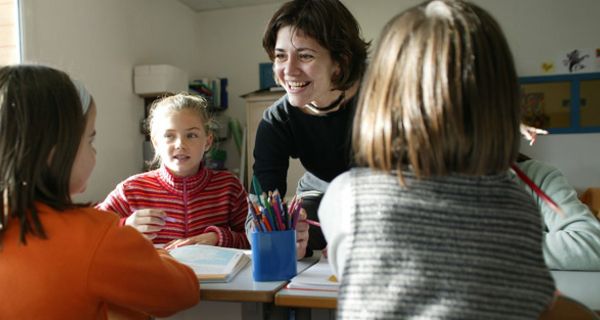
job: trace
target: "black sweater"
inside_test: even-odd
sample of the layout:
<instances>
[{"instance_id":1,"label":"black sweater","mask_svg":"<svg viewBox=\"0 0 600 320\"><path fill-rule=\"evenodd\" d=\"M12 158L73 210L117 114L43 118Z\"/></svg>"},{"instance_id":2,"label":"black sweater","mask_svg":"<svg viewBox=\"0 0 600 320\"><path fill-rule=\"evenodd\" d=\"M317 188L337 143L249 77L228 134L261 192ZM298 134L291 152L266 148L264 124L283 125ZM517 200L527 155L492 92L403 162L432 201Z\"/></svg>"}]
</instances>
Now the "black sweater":
<instances>
[{"instance_id":1,"label":"black sweater","mask_svg":"<svg viewBox=\"0 0 600 320\"><path fill-rule=\"evenodd\" d=\"M277 101L266 110L258 127L256 136L255 147L253 152L255 161L253 168L254 174L265 191L278 189L284 196L286 192L287 171L289 164L289 158L298 158L306 170L322 180L328 182L351 167L351 137L352 123L357 101L356 95L351 99L338 111L322 116L317 116L305 114L300 109L288 104L287 95Z\"/></svg>"}]
</instances>

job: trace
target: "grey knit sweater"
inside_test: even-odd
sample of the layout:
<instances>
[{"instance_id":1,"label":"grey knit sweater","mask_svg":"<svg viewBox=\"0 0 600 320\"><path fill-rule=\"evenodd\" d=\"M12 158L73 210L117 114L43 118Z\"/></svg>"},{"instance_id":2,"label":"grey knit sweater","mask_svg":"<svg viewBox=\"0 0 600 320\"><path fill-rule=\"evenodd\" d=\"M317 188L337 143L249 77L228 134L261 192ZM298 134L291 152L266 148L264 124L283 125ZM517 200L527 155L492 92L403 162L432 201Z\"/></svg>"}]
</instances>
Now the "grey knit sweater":
<instances>
[{"instance_id":1,"label":"grey knit sweater","mask_svg":"<svg viewBox=\"0 0 600 320\"><path fill-rule=\"evenodd\" d=\"M553 280L544 263L542 251L542 226L539 211L530 197L505 174L484 177L452 176L433 179L419 180L405 172L406 187L400 187L397 177L365 169L354 169L350 172L352 193L355 200L351 214L353 228L350 238L349 250L339 295L338 319L535 319L550 302L554 289Z\"/></svg>"}]
</instances>

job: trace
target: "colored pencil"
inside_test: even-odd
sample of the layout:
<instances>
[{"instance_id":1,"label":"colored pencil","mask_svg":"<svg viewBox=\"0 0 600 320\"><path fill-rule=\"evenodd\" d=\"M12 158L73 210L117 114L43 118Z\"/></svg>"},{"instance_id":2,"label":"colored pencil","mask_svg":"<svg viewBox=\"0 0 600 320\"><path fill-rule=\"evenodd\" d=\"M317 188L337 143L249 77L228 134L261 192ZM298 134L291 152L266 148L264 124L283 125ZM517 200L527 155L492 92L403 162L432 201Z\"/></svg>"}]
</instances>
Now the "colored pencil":
<instances>
[{"instance_id":1,"label":"colored pencil","mask_svg":"<svg viewBox=\"0 0 600 320\"><path fill-rule=\"evenodd\" d=\"M249 199L248 199L249 201L248 206L253 218L253 220L257 226L258 231L262 232L263 231L264 231L261 226L257 213L251 200Z\"/></svg>"},{"instance_id":2,"label":"colored pencil","mask_svg":"<svg viewBox=\"0 0 600 320\"><path fill-rule=\"evenodd\" d=\"M292 200L290 211L292 215L292 229L295 229L299 218L299 216L301 209L301 199L300 199L295 196Z\"/></svg>"},{"instance_id":3,"label":"colored pencil","mask_svg":"<svg viewBox=\"0 0 600 320\"><path fill-rule=\"evenodd\" d=\"M265 218L265 215L262 215L262 219L267 231L273 231L273 230L270 225L268 220L266 216Z\"/></svg>"},{"instance_id":4,"label":"colored pencil","mask_svg":"<svg viewBox=\"0 0 600 320\"><path fill-rule=\"evenodd\" d=\"M281 219L283 227L283 231L290 227L287 223L287 211L285 210L278 190L277 189L273 192L273 196L276 206L279 210L280 216L281 214Z\"/></svg>"},{"instance_id":5,"label":"colored pencil","mask_svg":"<svg viewBox=\"0 0 600 320\"><path fill-rule=\"evenodd\" d=\"M313 226L318 227L320 228L321 226L319 222L313 220L307 219L303 219L298 222L304 222L308 224Z\"/></svg>"},{"instance_id":6,"label":"colored pencil","mask_svg":"<svg viewBox=\"0 0 600 320\"><path fill-rule=\"evenodd\" d=\"M274 212L274 214L278 227L278 229L282 231L285 230L285 225L284 225L281 217L281 213L279 209L279 205L280 204L276 203L276 200L271 193L272 192L268 192L270 193L270 204Z\"/></svg>"},{"instance_id":7,"label":"colored pencil","mask_svg":"<svg viewBox=\"0 0 600 320\"><path fill-rule=\"evenodd\" d=\"M302 199L296 195L287 205L281 198L280 193L276 190L265 193L263 192L259 195L249 194L248 199L249 210L254 224L258 227L255 229L259 232L266 232L277 231L294 230L300 218L300 213L302 209ZM320 227L319 223L313 220L303 219L302 221L314 226ZM253 181L256 190L260 190L260 186L257 179L254 176Z\"/></svg>"},{"instance_id":8,"label":"colored pencil","mask_svg":"<svg viewBox=\"0 0 600 320\"><path fill-rule=\"evenodd\" d=\"M553 210L564 218L564 213L555 201L553 200L545 193L515 164L511 164L511 167L518 177L528 185L540 198L550 206Z\"/></svg>"}]
</instances>

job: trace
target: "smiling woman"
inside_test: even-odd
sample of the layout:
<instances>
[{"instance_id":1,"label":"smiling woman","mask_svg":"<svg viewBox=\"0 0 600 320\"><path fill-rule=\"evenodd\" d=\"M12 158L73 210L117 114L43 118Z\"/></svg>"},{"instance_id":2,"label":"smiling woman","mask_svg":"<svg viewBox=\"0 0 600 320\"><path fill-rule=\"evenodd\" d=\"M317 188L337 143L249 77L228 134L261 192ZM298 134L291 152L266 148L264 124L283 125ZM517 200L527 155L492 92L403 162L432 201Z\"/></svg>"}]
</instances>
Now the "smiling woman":
<instances>
[{"instance_id":1,"label":"smiling woman","mask_svg":"<svg viewBox=\"0 0 600 320\"><path fill-rule=\"evenodd\" d=\"M323 193L332 179L351 167L350 148L351 125L355 110L358 86L366 67L368 43L363 40L357 21L349 10L339 1L307 0L287 1L276 11L267 25L263 40L263 47L272 61L275 80L286 90L286 95L276 102L266 110L257 128L253 153L254 159L253 172L265 191L278 190L282 195L295 194L302 199L302 211L309 219L318 220L316 211ZM299 259L314 250L322 249L327 245L319 228L310 228L302 222L297 225L297 251ZM291 158L299 159L306 171L298 183L296 190L287 190L287 174ZM251 224L246 224L249 233Z\"/></svg>"},{"instance_id":2,"label":"smiling woman","mask_svg":"<svg viewBox=\"0 0 600 320\"><path fill-rule=\"evenodd\" d=\"M18 5L18 0L0 0L0 66L14 64L20 62L20 41Z\"/></svg>"}]
</instances>

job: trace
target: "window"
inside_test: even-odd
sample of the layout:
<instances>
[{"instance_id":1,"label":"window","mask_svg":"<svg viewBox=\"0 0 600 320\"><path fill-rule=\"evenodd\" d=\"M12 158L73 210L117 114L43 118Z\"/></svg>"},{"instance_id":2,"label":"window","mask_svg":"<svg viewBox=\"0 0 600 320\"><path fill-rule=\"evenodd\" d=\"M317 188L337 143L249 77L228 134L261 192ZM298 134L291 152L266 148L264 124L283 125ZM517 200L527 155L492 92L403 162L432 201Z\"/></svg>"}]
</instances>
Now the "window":
<instances>
[{"instance_id":1,"label":"window","mask_svg":"<svg viewBox=\"0 0 600 320\"><path fill-rule=\"evenodd\" d=\"M521 105L524 117L523 122L531 126L547 129L552 133L577 133L600 132L600 73L585 73L583 74L575 74L548 76L528 77L520 78L521 88Z\"/></svg>"},{"instance_id":2,"label":"window","mask_svg":"<svg viewBox=\"0 0 600 320\"><path fill-rule=\"evenodd\" d=\"M5 65L19 63L21 58L20 55L20 40L18 6L18 0L0 0L0 66Z\"/></svg>"}]
</instances>

